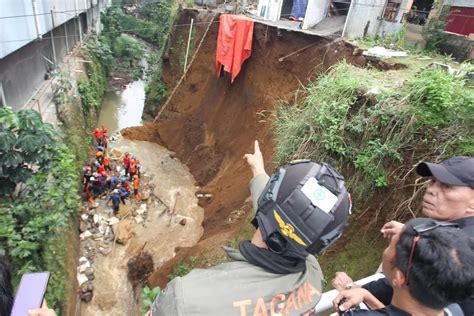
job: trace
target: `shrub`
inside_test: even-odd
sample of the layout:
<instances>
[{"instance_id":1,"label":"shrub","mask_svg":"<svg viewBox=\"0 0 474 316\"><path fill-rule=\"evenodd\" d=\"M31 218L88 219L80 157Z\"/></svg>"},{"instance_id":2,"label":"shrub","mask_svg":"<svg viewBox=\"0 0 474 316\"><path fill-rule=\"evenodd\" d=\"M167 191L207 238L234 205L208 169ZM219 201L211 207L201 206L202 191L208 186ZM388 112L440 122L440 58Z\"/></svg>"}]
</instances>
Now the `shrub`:
<instances>
[{"instance_id":1,"label":"shrub","mask_svg":"<svg viewBox=\"0 0 474 316\"><path fill-rule=\"evenodd\" d=\"M80 204L79 173L75 163L75 159L66 146L56 142L51 149L53 154L49 157L50 165L39 170L26 181L26 190L22 197L11 203L0 202L0 252L8 256L12 262L14 268L13 275L19 276L23 273L33 271L50 271L51 275L46 297L50 305L58 311L65 299L65 289L68 285L66 267L68 235L70 229L68 225L69 216L78 210Z\"/></svg>"},{"instance_id":2,"label":"shrub","mask_svg":"<svg viewBox=\"0 0 474 316\"><path fill-rule=\"evenodd\" d=\"M148 286L145 286L140 296L143 302L143 304L140 308L140 313L144 314L147 313L150 308L155 300L159 295L161 291L160 287L156 287L151 290Z\"/></svg>"},{"instance_id":3,"label":"shrub","mask_svg":"<svg viewBox=\"0 0 474 316\"><path fill-rule=\"evenodd\" d=\"M138 41L127 37L123 35L116 39L114 47L114 53L115 57L122 59L135 61L141 59L143 56L144 50L144 46Z\"/></svg>"},{"instance_id":4,"label":"shrub","mask_svg":"<svg viewBox=\"0 0 474 316\"><path fill-rule=\"evenodd\" d=\"M474 106L474 100L473 93L469 93L469 88L465 79L451 75L442 69L427 69L417 75L408 82L409 96L409 100L416 111L418 120L423 124L437 126L450 122L465 115L473 110Z\"/></svg>"},{"instance_id":5,"label":"shrub","mask_svg":"<svg viewBox=\"0 0 474 316\"><path fill-rule=\"evenodd\" d=\"M345 172L350 172L354 175L350 180L357 198L366 200L372 193L371 188L384 188L397 178L392 172L398 165L415 163L428 155L434 155L440 158L455 154L468 154L472 152L473 140L470 130L473 126L474 110L474 91L468 88L465 81L438 69L429 69L421 72L410 78L402 89L392 90L386 89L377 95L371 95L370 88L376 85L382 74L375 71L358 69L343 62L333 67L329 71L307 87L305 100L297 105L282 104L276 113L277 117L274 123L277 148L276 155L280 163L299 158L309 158L319 161L327 161ZM408 162L403 158L409 154L412 160Z\"/></svg>"},{"instance_id":6,"label":"shrub","mask_svg":"<svg viewBox=\"0 0 474 316\"><path fill-rule=\"evenodd\" d=\"M58 139L58 135L54 130L52 125L43 123L39 113L33 110L23 110L15 113L11 107L4 107L0 109L0 162L1 166L0 183L0 195L11 195L15 190L18 184L27 182L33 174L49 167L54 154L54 146Z\"/></svg>"},{"instance_id":7,"label":"shrub","mask_svg":"<svg viewBox=\"0 0 474 316\"><path fill-rule=\"evenodd\" d=\"M101 64L97 59L93 57L89 68L87 80L78 80L78 88L83 106L84 112L87 113L92 109L99 110L101 105L102 99L106 91L107 85L106 78L106 74L104 69Z\"/></svg>"}]
</instances>

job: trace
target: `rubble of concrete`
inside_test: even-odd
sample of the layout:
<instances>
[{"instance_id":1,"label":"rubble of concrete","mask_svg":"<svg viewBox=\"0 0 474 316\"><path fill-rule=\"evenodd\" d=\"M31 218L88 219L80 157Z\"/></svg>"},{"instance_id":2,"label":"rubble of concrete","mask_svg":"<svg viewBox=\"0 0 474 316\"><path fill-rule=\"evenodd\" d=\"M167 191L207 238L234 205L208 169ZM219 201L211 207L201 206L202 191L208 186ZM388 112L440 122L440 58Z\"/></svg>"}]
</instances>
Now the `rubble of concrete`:
<instances>
[{"instance_id":1,"label":"rubble of concrete","mask_svg":"<svg viewBox=\"0 0 474 316\"><path fill-rule=\"evenodd\" d=\"M363 52L363 55L366 56L382 58L402 57L406 57L407 53L403 51L398 51L379 46L375 46Z\"/></svg>"},{"instance_id":2,"label":"rubble of concrete","mask_svg":"<svg viewBox=\"0 0 474 316\"><path fill-rule=\"evenodd\" d=\"M106 204L106 197L99 198L93 203L85 202L79 220L79 226L81 245L81 252L82 256L79 260L77 268L77 279L79 286L79 296L83 302L90 302L93 297L95 273L94 266L94 259L96 255L103 256L107 256L111 254L114 248L114 242L118 245L126 245L135 235L135 225L144 225L147 219L148 214L148 204L153 203L158 203L153 197L153 188L147 185L148 179L142 173L142 183L143 191L140 192L140 201L136 201L131 198L128 198L125 205L121 204L118 214L114 214L111 207ZM122 171L121 167L117 165L118 172ZM185 225L185 221L180 225Z\"/></svg>"}]
</instances>

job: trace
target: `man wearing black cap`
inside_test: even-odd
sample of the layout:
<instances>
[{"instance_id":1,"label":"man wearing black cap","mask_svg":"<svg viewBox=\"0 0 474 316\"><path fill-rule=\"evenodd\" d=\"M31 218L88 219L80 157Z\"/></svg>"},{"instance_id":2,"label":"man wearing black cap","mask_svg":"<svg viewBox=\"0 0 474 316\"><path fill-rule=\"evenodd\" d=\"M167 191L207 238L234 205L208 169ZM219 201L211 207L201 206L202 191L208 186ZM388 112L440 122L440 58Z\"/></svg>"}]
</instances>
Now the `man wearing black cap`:
<instances>
[{"instance_id":1,"label":"man wearing black cap","mask_svg":"<svg viewBox=\"0 0 474 316\"><path fill-rule=\"evenodd\" d=\"M240 242L239 249L224 248L228 255L234 261L206 269L195 269L185 276L173 279L155 301L149 313L154 316L165 315L306 315L315 315L314 309L320 298L322 274L320 267L313 253L320 253L340 237L346 225L351 206L350 196L346 190L343 177L329 165L305 161L293 162L281 168L270 177L266 174L258 142L255 142L255 152L244 156L252 170L253 178L250 183L250 187L255 216L253 223L257 229L251 241Z\"/></svg>"},{"instance_id":2,"label":"man wearing black cap","mask_svg":"<svg viewBox=\"0 0 474 316\"><path fill-rule=\"evenodd\" d=\"M474 158L466 157L454 157L439 164L429 163L421 163L417 166L416 170L419 175L431 177L431 182L428 186L425 194L423 198L422 210L424 215L434 219L455 222L459 224L462 229L472 237L474 237Z\"/></svg>"},{"instance_id":3,"label":"man wearing black cap","mask_svg":"<svg viewBox=\"0 0 474 316\"><path fill-rule=\"evenodd\" d=\"M432 178L423 197L422 210L423 214L433 219L451 222L458 224L461 229L470 236L474 238L474 158L461 156L451 158L438 164L423 162L416 167L416 171L419 175ZM379 300L388 305L392 297L393 291L389 280L385 278L364 285L363 287L376 296ZM343 272L337 272L335 277L332 283L334 287L340 291L354 285L352 279ZM391 221L383 226L382 231L384 237L388 238L399 233L403 228L403 224L395 221ZM465 315L474 315L474 297L459 303Z\"/></svg>"}]
</instances>

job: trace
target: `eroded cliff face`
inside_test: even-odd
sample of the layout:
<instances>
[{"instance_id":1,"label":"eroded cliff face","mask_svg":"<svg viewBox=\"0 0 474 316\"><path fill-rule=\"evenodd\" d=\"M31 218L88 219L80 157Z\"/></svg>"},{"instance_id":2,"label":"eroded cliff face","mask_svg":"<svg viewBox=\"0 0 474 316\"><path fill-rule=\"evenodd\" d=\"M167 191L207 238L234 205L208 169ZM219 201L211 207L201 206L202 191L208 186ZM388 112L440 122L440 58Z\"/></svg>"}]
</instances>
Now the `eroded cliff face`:
<instances>
[{"instance_id":1,"label":"eroded cliff face","mask_svg":"<svg viewBox=\"0 0 474 316\"><path fill-rule=\"evenodd\" d=\"M195 247L177 250L177 255L154 273L150 279L152 285L164 286L174 264L186 256L198 254L210 246L214 248L228 240L230 235L238 229L251 208L249 203L244 203L249 196L248 183L251 178L251 173L243 159L244 154L253 151L253 140L258 139L266 161L267 173L273 170L272 112L281 101L292 101L299 96L295 92L312 78L342 59L363 66L366 58L353 55L354 47L340 40L333 41L301 33L281 30L255 22L252 52L235 81L231 84L229 74L219 78L216 72L215 54L219 23L213 23L185 79L157 121L143 126L122 131L125 137L156 142L175 152L177 157L188 166L196 181L200 192L211 194L212 198L202 201L205 210L204 235ZM165 62L163 76L170 86L176 81L176 69ZM192 16L188 16L178 21L185 24ZM171 42L170 52L177 43ZM207 27L207 22L199 27ZM168 56L173 59L173 52ZM197 34L205 33L201 30Z\"/></svg>"}]
</instances>

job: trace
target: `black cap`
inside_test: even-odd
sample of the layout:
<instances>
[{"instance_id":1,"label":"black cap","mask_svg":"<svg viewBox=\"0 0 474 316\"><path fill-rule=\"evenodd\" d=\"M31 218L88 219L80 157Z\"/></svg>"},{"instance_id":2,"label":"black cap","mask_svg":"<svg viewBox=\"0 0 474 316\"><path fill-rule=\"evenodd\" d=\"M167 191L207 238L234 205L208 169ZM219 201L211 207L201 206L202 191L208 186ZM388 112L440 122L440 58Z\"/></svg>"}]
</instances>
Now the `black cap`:
<instances>
[{"instance_id":1,"label":"black cap","mask_svg":"<svg viewBox=\"0 0 474 316\"><path fill-rule=\"evenodd\" d=\"M433 163L423 162L417 165L416 170L417 173L422 176L431 176L443 183L455 186L466 186L474 189L474 158L462 156L457 157L453 157L438 164Z\"/></svg>"}]
</instances>

